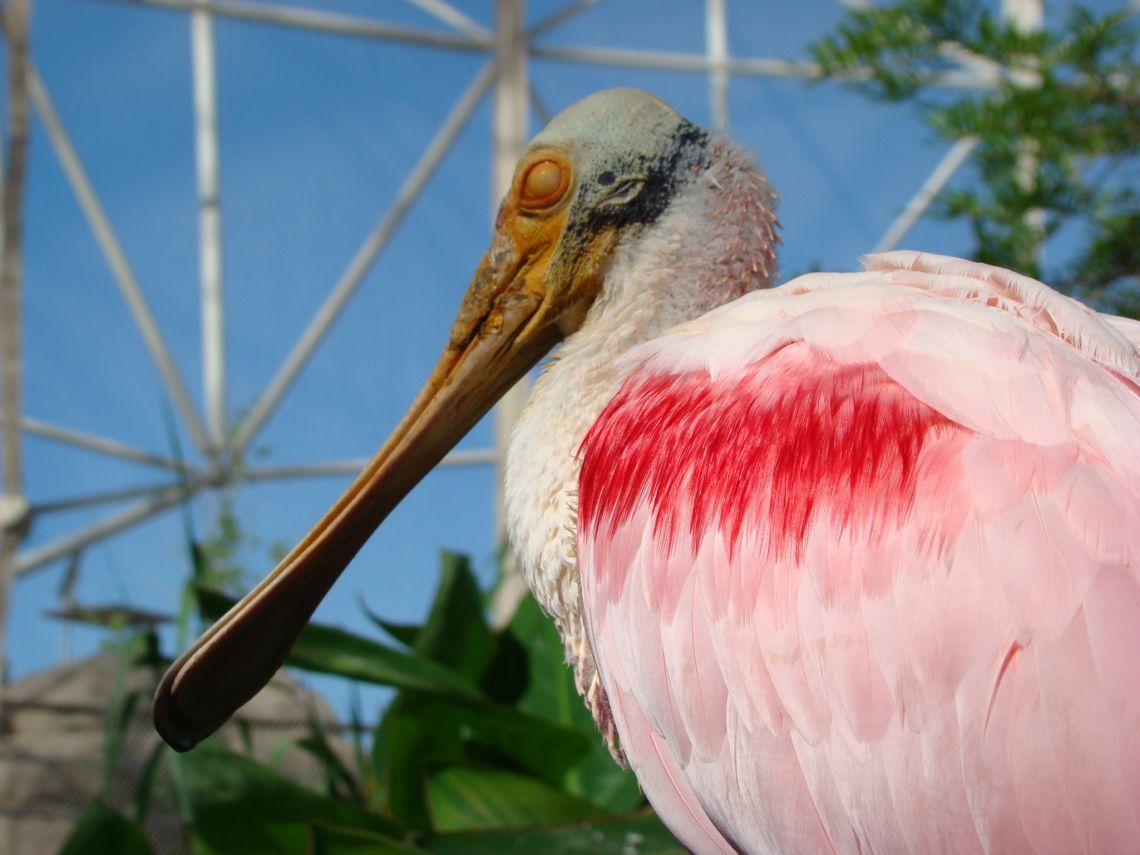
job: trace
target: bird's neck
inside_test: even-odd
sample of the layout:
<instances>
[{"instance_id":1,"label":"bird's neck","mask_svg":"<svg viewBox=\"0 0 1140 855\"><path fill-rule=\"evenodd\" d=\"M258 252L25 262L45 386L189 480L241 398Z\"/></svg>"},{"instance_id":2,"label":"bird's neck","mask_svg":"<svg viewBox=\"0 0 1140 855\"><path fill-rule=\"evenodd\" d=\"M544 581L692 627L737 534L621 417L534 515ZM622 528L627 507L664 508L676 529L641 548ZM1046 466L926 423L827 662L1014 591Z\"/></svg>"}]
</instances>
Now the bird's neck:
<instances>
[{"instance_id":1,"label":"bird's neck","mask_svg":"<svg viewBox=\"0 0 1140 855\"><path fill-rule=\"evenodd\" d=\"M575 665L578 685L605 729L595 692L599 691L583 627L576 556L577 451L586 432L630 369L623 356L632 348L755 289L770 286L776 272L775 245L778 241L773 195L749 159L728 142L713 141L709 166L682 188L658 221L624 238L616 250L599 297L581 326L553 355L536 384L511 438L506 473L506 512L511 538L521 571L542 607L554 618L566 646L568 660Z\"/></svg>"}]
</instances>

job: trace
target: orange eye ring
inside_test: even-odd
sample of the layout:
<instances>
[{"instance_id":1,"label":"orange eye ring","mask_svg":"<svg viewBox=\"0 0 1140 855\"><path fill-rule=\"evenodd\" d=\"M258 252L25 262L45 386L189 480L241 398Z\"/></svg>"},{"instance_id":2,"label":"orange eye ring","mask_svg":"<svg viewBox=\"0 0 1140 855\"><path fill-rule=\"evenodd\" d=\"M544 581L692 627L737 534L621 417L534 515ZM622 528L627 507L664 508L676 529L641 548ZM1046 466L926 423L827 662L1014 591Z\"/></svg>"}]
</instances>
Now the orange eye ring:
<instances>
[{"instance_id":1,"label":"orange eye ring","mask_svg":"<svg viewBox=\"0 0 1140 855\"><path fill-rule=\"evenodd\" d=\"M569 169L564 164L552 159L542 159L529 166L521 182L519 194L519 204L523 209L537 210L549 207L562 199L569 185Z\"/></svg>"}]
</instances>

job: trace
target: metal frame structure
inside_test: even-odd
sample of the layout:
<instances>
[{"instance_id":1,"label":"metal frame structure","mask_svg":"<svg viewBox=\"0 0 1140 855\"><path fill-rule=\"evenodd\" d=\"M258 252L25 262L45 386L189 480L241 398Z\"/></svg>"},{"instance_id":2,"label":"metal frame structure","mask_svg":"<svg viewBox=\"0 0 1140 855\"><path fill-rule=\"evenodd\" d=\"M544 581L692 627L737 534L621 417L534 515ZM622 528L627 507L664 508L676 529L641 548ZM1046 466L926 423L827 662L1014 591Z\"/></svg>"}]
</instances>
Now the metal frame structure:
<instances>
[{"instance_id":1,"label":"metal frame structure","mask_svg":"<svg viewBox=\"0 0 1140 855\"><path fill-rule=\"evenodd\" d=\"M706 50L703 54L546 45L542 37L601 0L570 0L556 13L527 27L523 0L495 0L495 30L484 27L444 0L405 0L438 21L437 29L399 26L368 18L243 0L107 0L147 9L186 14L191 30L196 156L200 232L201 346L204 413L195 407L132 267L48 91L29 58L26 90L176 412L204 463L194 466L104 437L41 422L21 412L5 412L0 425L63 444L148 465L160 476L153 483L28 505L17 482L7 483L0 509L0 526L6 533L0 561L0 609L9 583L179 504L200 491L254 481L357 472L364 461L351 460L302 466L237 468L233 464L268 421L365 276L397 232L404 217L484 97L494 96L493 182L498 193L506 187L528 132L528 110L546 114L530 84L528 63L546 60L706 74L713 122L723 129L730 125L728 89L731 78L747 76L812 79L819 75L814 64L773 58L731 56L728 49L727 0L705 0ZM345 266L344 271L251 409L235 424L226 424L225 312L213 22L218 17L352 38L399 42L431 49L470 52L486 58L408 175L390 207ZM976 141L966 138L954 144L876 244L878 250L894 247L973 150ZM115 508L101 519L40 546L17 551L19 536L30 518L85 506ZM442 465L497 465L526 390L518 388L497 409L494 449L449 455ZM991 88L1005 71L991 62L948 47L948 55L958 67L937 81L946 87ZM1016 20L1040 19L1040 0L1004 0L1005 11ZM866 5L856 0L836 0L847 6Z\"/></svg>"}]
</instances>

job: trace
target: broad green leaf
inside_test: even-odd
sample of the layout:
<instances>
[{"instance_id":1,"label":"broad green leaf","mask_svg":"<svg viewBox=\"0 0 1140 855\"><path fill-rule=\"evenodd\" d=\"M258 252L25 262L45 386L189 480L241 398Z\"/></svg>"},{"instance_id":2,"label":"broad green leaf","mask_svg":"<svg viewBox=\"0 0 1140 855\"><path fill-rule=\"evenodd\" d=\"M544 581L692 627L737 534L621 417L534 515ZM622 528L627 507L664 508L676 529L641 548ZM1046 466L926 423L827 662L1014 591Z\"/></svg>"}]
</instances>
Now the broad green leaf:
<instances>
[{"instance_id":1,"label":"broad green leaf","mask_svg":"<svg viewBox=\"0 0 1140 855\"><path fill-rule=\"evenodd\" d=\"M363 597L358 596L358 605L367 618L379 628L397 641L409 647L414 647L422 630L422 626L409 624L401 624L389 621L381 617L369 607Z\"/></svg>"},{"instance_id":2,"label":"broad green leaf","mask_svg":"<svg viewBox=\"0 0 1140 855\"><path fill-rule=\"evenodd\" d=\"M355 778L329 744L323 733L315 734L300 740L295 744L309 753L322 764L327 788L331 794L339 800L352 804L364 805L364 797Z\"/></svg>"},{"instance_id":3,"label":"broad green leaf","mask_svg":"<svg viewBox=\"0 0 1140 855\"><path fill-rule=\"evenodd\" d=\"M630 815L599 820L582 821L541 828L441 834L427 840L422 846L436 855L530 855L537 852L546 855L684 855L685 850L651 811L645 810Z\"/></svg>"},{"instance_id":4,"label":"broad green leaf","mask_svg":"<svg viewBox=\"0 0 1140 855\"><path fill-rule=\"evenodd\" d=\"M95 798L85 809L76 826L60 851L60 855L89 855L93 853L115 853L119 855L152 855L153 851L140 825L121 815L101 799Z\"/></svg>"},{"instance_id":5,"label":"broad green leaf","mask_svg":"<svg viewBox=\"0 0 1140 855\"><path fill-rule=\"evenodd\" d=\"M474 700L483 697L477 687L450 669L416 653L406 653L337 628L310 623L302 632L285 664L307 670L337 675L366 682L429 693L459 696Z\"/></svg>"},{"instance_id":6,"label":"broad green leaf","mask_svg":"<svg viewBox=\"0 0 1140 855\"><path fill-rule=\"evenodd\" d=\"M626 812L646 803L632 772L617 765L604 744L591 715L575 689L572 670L565 664L563 645L552 622L541 610L532 597L527 597L520 605L509 627L510 632L525 646L528 656L528 688L519 703L519 709L579 730L590 738L588 753L576 766L565 773L561 783L566 789L612 811Z\"/></svg>"},{"instance_id":7,"label":"broad green leaf","mask_svg":"<svg viewBox=\"0 0 1140 855\"><path fill-rule=\"evenodd\" d=\"M496 646L493 658L488 665L480 682L480 687L488 697L498 703L515 706L527 690L529 681L528 652L516 636L508 631L496 632Z\"/></svg>"},{"instance_id":8,"label":"broad green leaf","mask_svg":"<svg viewBox=\"0 0 1140 855\"><path fill-rule=\"evenodd\" d=\"M429 783L429 802L435 828L441 832L542 826L598 818L606 814L602 809L581 798L569 795L537 779L497 769L461 767L451 767L432 774Z\"/></svg>"},{"instance_id":9,"label":"broad green leaf","mask_svg":"<svg viewBox=\"0 0 1140 855\"><path fill-rule=\"evenodd\" d=\"M459 762L465 757L465 747L453 713L448 707L437 708L425 705L420 697L403 695L390 705L375 733L373 749L374 774L381 790L381 800L388 813L407 827L425 831L432 827L426 799L426 777L432 763Z\"/></svg>"},{"instance_id":10,"label":"broad green leaf","mask_svg":"<svg viewBox=\"0 0 1140 855\"><path fill-rule=\"evenodd\" d=\"M310 826L308 847L305 851L307 855L365 855L423 855L425 850L406 844L386 836L361 830L318 825Z\"/></svg>"},{"instance_id":11,"label":"broad green leaf","mask_svg":"<svg viewBox=\"0 0 1140 855\"><path fill-rule=\"evenodd\" d=\"M566 664L563 644L550 618L543 613L533 597L527 596L520 604L508 627L511 634L515 636L527 652L529 677L527 690L518 704L519 708L535 715L565 724L583 725L592 721L574 687L572 669Z\"/></svg>"},{"instance_id":12,"label":"broad green leaf","mask_svg":"<svg viewBox=\"0 0 1140 855\"><path fill-rule=\"evenodd\" d=\"M165 754L166 747L164 743L157 740L148 754L138 781L130 808L131 817L141 823L145 821L157 779L157 771Z\"/></svg>"},{"instance_id":13,"label":"broad green leaf","mask_svg":"<svg viewBox=\"0 0 1140 855\"><path fill-rule=\"evenodd\" d=\"M496 640L488 628L483 611L483 597L466 556L444 551L441 558L441 576L429 615L415 643L416 652L451 668L476 684L481 678L495 652Z\"/></svg>"},{"instance_id":14,"label":"broad green leaf","mask_svg":"<svg viewBox=\"0 0 1140 855\"><path fill-rule=\"evenodd\" d=\"M431 828L425 797L428 775L440 767L475 763L499 765L508 770L524 771L557 787L570 769L574 768L591 750L587 734L510 708L487 704L466 704L435 697L404 695L392 704L377 732L374 753L378 780L385 789L387 805L393 816L413 828Z\"/></svg>"},{"instance_id":15,"label":"broad green leaf","mask_svg":"<svg viewBox=\"0 0 1140 855\"><path fill-rule=\"evenodd\" d=\"M366 682L429 693L460 696L472 699L482 698L482 694L473 683L450 669L414 652L404 652L338 628L310 623L301 633L285 664L306 670L337 675ZM200 609L205 617L215 619L225 613L235 601L219 593L200 589L197 594Z\"/></svg>"},{"instance_id":16,"label":"broad green leaf","mask_svg":"<svg viewBox=\"0 0 1140 855\"><path fill-rule=\"evenodd\" d=\"M484 704L480 705L452 706L458 713L460 722L471 734L513 761L521 768L552 783L559 783L567 773L587 757L591 749L591 737L583 731L512 708Z\"/></svg>"},{"instance_id":17,"label":"broad green leaf","mask_svg":"<svg viewBox=\"0 0 1140 855\"><path fill-rule=\"evenodd\" d=\"M208 743L181 758L193 818L192 831L197 839L216 855L305 852L311 824L348 828L357 828L383 835L400 836L402 829L384 818L309 790L277 774L261 764Z\"/></svg>"}]
</instances>

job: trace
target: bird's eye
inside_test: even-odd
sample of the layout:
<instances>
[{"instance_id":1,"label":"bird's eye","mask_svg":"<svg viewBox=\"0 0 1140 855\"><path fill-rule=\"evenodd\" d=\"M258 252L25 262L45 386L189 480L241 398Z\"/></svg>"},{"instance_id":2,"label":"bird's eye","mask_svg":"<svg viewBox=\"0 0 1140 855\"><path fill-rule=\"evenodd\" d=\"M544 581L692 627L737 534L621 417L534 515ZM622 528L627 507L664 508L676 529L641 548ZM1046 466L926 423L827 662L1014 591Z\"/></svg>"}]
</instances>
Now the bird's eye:
<instances>
[{"instance_id":1,"label":"bird's eye","mask_svg":"<svg viewBox=\"0 0 1140 855\"><path fill-rule=\"evenodd\" d=\"M520 203L524 208L533 209L546 208L560 200L568 187L568 171L560 164L551 160L541 160L530 166L523 180L520 193Z\"/></svg>"},{"instance_id":2,"label":"bird's eye","mask_svg":"<svg viewBox=\"0 0 1140 855\"><path fill-rule=\"evenodd\" d=\"M621 179L607 188L598 203L599 206L619 206L629 203L640 194L646 182L644 178L639 176L632 176Z\"/></svg>"}]
</instances>

